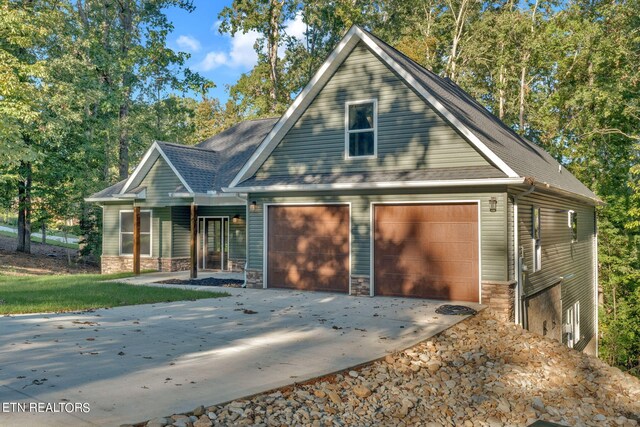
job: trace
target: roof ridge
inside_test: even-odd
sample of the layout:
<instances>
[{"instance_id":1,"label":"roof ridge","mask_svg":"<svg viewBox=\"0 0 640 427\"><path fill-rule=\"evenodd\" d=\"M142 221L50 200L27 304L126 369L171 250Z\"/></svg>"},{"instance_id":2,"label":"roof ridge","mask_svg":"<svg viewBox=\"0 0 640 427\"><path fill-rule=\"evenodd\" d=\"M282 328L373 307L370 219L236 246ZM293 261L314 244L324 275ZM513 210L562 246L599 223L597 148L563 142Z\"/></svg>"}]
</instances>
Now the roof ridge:
<instances>
[{"instance_id":1,"label":"roof ridge","mask_svg":"<svg viewBox=\"0 0 640 427\"><path fill-rule=\"evenodd\" d=\"M438 80L449 86L464 96L467 101L471 101L476 106L481 107L483 111L489 114L499 126L506 130L519 140L533 148L540 153L541 152L549 156L559 163L553 156L537 144L519 134L489 110L460 86L448 77L443 77L421 65L399 50L379 38L375 35L368 31L359 27L360 28L374 38L376 43L379 43L384 45L391 49L409 62L410 65L418 68L418 71L423 71L429 74ZM425 89L430 90L426 86Z\"/></svg>"},{"instance_id":2,"label":"roof ridge","mask_svg":"<svg viewBox=\"0 0 640 427\"><path fill-rule=\"evenodd\" d=\"M178 148L183 148L196 150L203 151L211 153L219 153L218 151L205 148L187 145L183 144L166 142L164 141L160 141L156 140L155 142L171 146Z\"/></svg>"}]
</instances>

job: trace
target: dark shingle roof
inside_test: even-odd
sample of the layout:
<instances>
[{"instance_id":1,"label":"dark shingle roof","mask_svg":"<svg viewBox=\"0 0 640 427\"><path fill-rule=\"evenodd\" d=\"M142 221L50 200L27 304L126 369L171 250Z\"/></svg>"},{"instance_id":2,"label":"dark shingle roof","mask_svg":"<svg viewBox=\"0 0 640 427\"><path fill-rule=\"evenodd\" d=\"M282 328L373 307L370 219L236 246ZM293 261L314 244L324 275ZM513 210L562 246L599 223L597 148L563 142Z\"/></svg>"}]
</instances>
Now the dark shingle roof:
<instances>
[{"instance_id":1,"label":"dark shingle roof","mask_svg":"<svg viewBox=\"0 0 640 427\"><path fill-rule=\"evenodd\" d=\"M413 77L428 92L435 98L473 133L492 151L519 175L543 183L590 198L598 199L595 194L564 168L559 169L559 163L548 153L540 147L517 134L500 120L454 83L437 75L421 66L403 54L376 37L368 33L377 45Z\"/></svg>"},{"instance_id":2,"label":"dark shingle roof","mask_svg":"<svg viewBox=\"0 0 640 427\"><path fill-rule=\"evenodd\" d=\"M272 128L278 119L274 118L244 121L194 146L189 146L178 144L156 141L158 145L165 154L172 164L194 192L199 193L205 193L211 191L221 192L222 187L227 187L241 168ZM107 198L117 195L122 189L127 180L120 182L92 195L87 199L98 199ZM181 186L175 192L186 192L186 189Z\"/></svg>"},{"instance_id":3,"label":"dark shingle roof","mask_svg":"<svg viewBox=\"0 0 640 427\"><path fill-rule=\"evenodd\" d=\"M196 147L182 145L162 142L157 142L170 161L192 190L197 193L205 193L213 188L217 170L219 166L219 160L220 156L217 152Z\"/></svg>"},{"instance_id":4,"label":"dark shingle roof","mask_svg":"<svg viewBox=\"0 0 640 427\"><path fill-rule=\"evenodd\" d=\"M292 176L281 176L253 177L243 182L243 186L296 185L323 184L345 183L349 184L362 183L391 182L401 182L462 179L505 178L504 174L492 165L473 167L438 168L419 170L377 171L361 172L348 172L321 174L311 174Z\"/></svg>"},{"instance_id":5,"label":"dark shingle roof","mask_svg":"<svg viewBox=\"0 0 640 427\"><path fill-rule=\"evenodd\" d=\"M196 145L196 147L210 150L214 150L219 153L219 164L214 184L214 189L220 192L222 187L228 187L231 182L242 167L280 118L268 118L264 119L251 120L242 122Z\"/></svg>"},{"instance_id":6,"label":"dark shingle roof","mask_svg":"<svg viewBox=\"0 0 640 427\"><path fill-rule=\"evenodd\" d=\"M97 199L108 198L115 194L119 193L122 189L127 180L125 179L98 192L87 198L90 199Z\"/></svg>"}]
</instances>

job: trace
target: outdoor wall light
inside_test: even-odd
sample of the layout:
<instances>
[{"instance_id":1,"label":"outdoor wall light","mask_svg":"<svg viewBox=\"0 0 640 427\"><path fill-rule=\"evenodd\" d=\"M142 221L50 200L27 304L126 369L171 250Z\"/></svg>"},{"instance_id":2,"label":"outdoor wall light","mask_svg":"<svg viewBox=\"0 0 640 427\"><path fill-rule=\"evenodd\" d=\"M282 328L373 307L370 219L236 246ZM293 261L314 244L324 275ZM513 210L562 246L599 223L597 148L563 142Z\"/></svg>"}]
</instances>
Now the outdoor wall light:
<instances>
[{"instance_id":1,"label":"outdoor wall light","mask_svg":"<svg viewBox=\"0 0 640 427\"><path fill-rule=\"evenodd\" d=\"M256 201L252 201L250 207L250 211L252 212L256 212L257 210L257 203Z\"/></svg>"},{"instance_id":2,"label":"outdoor wall light","mask_svg":"<svg viewBox=\"0 0 640 427\"><path fill-rule=\"evenodd\" d=\"M496 212L497 210L497 200L495 197L491 197L489 201L490 208L490 212Z\"/></svg>"},{"instance_id":3,"label":"outdoor wall light","mask_svg":"<svg viewBox=\"0 0 640 427\"><path fill-rule=\"evenodd\" d=\"M240 217L237 213L236 215L234 215L232 219L232 223L235 224L239 223L241 218Z\"/></svg>"}]
</instances>

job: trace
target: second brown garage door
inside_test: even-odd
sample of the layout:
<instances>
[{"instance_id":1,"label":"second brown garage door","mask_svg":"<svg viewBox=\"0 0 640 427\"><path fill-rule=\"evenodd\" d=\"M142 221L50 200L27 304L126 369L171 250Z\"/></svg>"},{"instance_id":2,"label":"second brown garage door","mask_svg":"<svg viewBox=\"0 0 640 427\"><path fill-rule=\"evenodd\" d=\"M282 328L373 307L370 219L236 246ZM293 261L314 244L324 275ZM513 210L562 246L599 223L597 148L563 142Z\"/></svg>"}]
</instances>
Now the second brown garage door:
<instances>
[{"instance_id":1,"label":"second brown garage door","mask_svg":"<svg viewBox=\"0 0 640 427\"><path fill-rule=\"evenodd\" d=\"M478 216L476 203L463 203L459 204L412 204L374 205L374 286L376 295L402 296L478 302L479 298Z\"/></svg>"},{"instance_id":2,"label":"second brown garage door","mask_svg":"<svg viewBox=\"0 0 640 427\"><path fill-rule=\"evenodd\" d=\"M275 288L287 288L305 290L348 292L349 286L349 207L344 205L311 205L307 206L268 206L267 273L267 286Z\"/></svg>"}]
</instances>

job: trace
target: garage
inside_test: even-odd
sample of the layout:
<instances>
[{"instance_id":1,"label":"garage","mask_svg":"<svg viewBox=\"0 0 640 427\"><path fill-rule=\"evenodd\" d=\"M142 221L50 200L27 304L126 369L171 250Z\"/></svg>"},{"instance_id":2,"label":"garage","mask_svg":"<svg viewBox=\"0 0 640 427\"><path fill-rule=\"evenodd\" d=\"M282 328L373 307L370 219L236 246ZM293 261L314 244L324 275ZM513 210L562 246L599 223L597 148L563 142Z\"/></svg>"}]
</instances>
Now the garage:
<instances>
[{"instance_id":1,"label":"garage","mask_svg":"<svg viewBox=\"0 0 640 427\"><path fill-rule=\"evenodd\" d=\"M427 298L479 302L479 272L478 207L477 203L438 203L436 204L384 204L374 205L374 289L375 295Z\"/></svg>"},{"instance_id":2,"label":"garage","mask_svg":"<svg viewBox=\"0 0 640 427\"><path fill-rule=\"evenodd\" d=\"M349 234L349 205L298 205L288 206L276 205L267 207L267 286L273 288L283 288L303 290L341 292L349 293Z\"/></svg>"}]
</instances>

